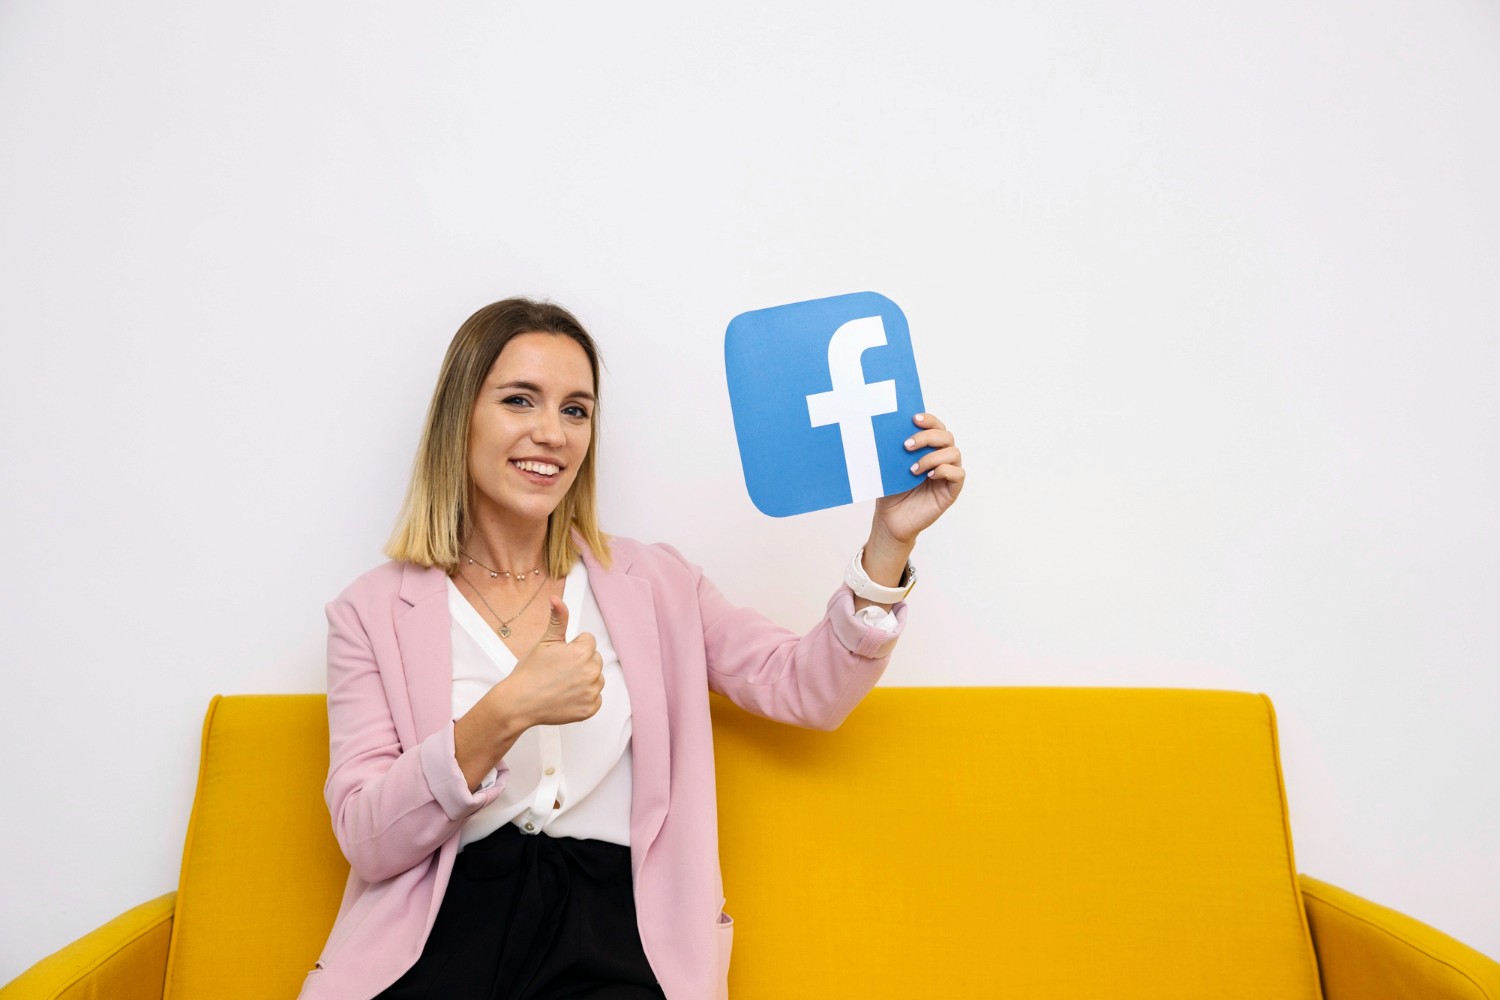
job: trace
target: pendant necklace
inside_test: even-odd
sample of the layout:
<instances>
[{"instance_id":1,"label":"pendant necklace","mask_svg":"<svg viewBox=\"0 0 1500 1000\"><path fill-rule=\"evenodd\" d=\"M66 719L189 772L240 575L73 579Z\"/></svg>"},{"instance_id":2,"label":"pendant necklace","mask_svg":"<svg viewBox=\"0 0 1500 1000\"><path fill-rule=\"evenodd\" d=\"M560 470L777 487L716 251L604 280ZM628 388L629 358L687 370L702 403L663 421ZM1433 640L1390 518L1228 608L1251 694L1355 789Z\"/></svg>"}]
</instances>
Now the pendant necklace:
<instances>
[{"instance_id":1,"label":"pendant necklace","mask_svg":"<svg viewBox=\"0 0 1500 1000\"><path fill-rule=\"evenodd\" d=\"M521 616L545 587L548 581L544 578L530 597L520 609L508 619L502 618L489 603L482 593L460 569L459 572L494 618L499 621L500 625L496 627L496 632L503 638L507 638L513 633L510 624Z\"/></svg>"}]
</instances>

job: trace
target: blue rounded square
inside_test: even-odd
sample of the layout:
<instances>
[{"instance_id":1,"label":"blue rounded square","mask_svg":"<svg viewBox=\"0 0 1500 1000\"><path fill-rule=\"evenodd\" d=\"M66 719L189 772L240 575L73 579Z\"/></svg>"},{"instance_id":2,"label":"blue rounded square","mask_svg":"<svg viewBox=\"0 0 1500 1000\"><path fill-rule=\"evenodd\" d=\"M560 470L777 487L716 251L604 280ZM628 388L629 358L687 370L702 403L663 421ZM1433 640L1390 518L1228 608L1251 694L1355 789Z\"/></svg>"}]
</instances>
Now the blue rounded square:
<instances>
[{"instance_id":1,"label":"blue rounded square","mask_svg":"<svg viewBox=\"0 0 1500 1000\"><path fill-rule=\"evenodd\" d=\"M911 418L924 409L906 318L894 301L874 292L860 292L745 312L731 320L725 335L725 364L734 422L747 489L754 505L768 515L782 517L905 492L924 480L909 467L923 451L907 452L903 443L916 429Z\"/></svg>"}]
</instances>

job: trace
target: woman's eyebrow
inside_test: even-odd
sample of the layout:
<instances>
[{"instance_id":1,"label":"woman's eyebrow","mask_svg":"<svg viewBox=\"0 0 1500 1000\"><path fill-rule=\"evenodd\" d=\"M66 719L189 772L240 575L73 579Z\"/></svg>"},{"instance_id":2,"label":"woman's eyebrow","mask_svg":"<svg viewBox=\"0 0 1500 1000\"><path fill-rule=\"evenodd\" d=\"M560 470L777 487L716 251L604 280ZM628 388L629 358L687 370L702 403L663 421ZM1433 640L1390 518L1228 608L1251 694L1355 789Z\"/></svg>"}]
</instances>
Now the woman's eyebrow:
<instances>
[{"instance_id":1,"label":"woman's eyebrow","mask_svg":"<svg viewBox=\"0 0 1500 1000\"><path fill-rule=\"evenodd\" d=\"M543 393L541 387L535 383L523 380L514 380L498 384L495 388L498 392L511 389L518 389L538 394ZM576 398L590 402L594 402L596 398L592 392L585 390L577 390L568 394L567 398L571 399Z\"/></svg>"}]
</instances>

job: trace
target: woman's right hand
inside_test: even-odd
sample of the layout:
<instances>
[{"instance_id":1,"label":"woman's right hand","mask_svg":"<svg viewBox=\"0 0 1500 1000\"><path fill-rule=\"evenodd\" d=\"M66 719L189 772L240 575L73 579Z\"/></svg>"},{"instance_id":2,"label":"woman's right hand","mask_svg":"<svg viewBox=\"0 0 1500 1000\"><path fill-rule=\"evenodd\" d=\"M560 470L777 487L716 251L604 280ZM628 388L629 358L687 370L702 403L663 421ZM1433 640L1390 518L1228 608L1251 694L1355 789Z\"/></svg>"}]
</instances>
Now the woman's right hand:
<instances>
[{"instance_id":1,"label":"woman's right hand","mask_svg":"<svg viewBox=\"0 0 1500 1000\"><path fill-rule=\"evenodd\" d=\"M580 721L594 715L602 705L602 661L593 636L583 632L570 642L565 640L569 610L558 597L548 597L551 610L548 627L537 644L501 682L496 683L454 726L455 757L471 792L475 792L524 731L536 725L556 725Z\"/></svg>"},{"instance_id":2,"label":"woman's right hand","mask_svg":"<svg viewBox=\"0 0 1500 1000\"><path fill-rule=\"evenodd\" d=\"M565 639L569 615L567 607L559 597L548 596L551 612L547 629L537 644L516 666L508 677L495 686L487 696L502 699L506 710L525 726L567 724L592 717L601 707L603 686L602 661L593 635L582 632L570 642Z\"/></svg>"}]
</instances>

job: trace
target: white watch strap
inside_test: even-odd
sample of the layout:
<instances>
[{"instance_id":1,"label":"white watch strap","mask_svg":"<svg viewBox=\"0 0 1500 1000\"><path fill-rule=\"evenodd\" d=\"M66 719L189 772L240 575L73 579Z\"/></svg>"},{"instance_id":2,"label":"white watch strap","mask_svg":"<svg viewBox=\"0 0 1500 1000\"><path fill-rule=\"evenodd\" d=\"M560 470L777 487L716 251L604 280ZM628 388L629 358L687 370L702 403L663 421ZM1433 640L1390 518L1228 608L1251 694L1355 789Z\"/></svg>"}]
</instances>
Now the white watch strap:
<instances>
[{"instance_id":1,"label":"white watch strap","mask_svg":"<svg viewBox=\"0 0 1500 1000\"><path fill-rule=\"evenodd\" d=\"M845 581L855 595L878 604L890 605L903 600L910 592L915 583L915 569L909 561L903 575L904 585L894 588L883 586L872 581L863 566L862 559L864 551L862 547L853 557L846 572Z\"/></svg>"}]
</instances>

